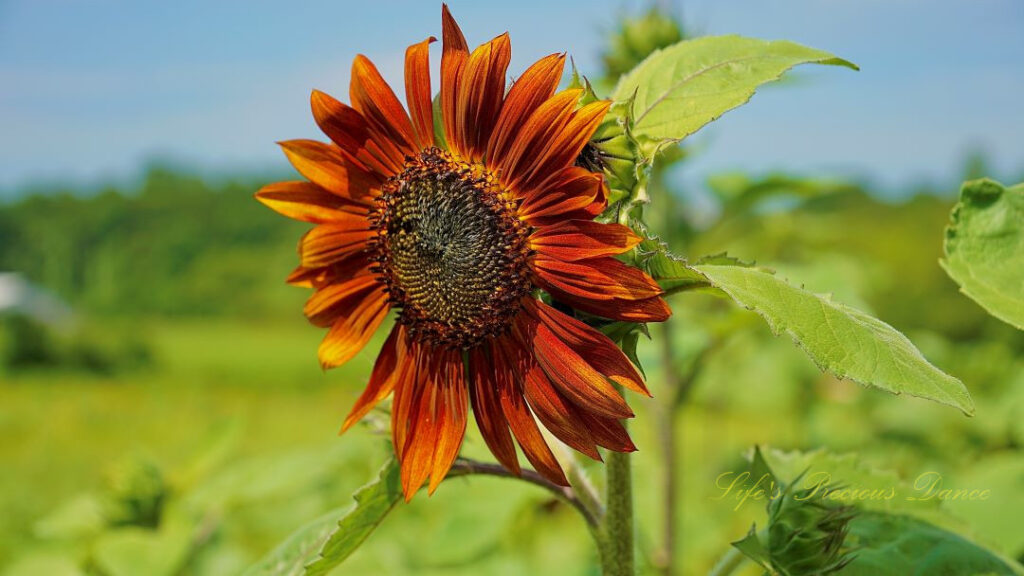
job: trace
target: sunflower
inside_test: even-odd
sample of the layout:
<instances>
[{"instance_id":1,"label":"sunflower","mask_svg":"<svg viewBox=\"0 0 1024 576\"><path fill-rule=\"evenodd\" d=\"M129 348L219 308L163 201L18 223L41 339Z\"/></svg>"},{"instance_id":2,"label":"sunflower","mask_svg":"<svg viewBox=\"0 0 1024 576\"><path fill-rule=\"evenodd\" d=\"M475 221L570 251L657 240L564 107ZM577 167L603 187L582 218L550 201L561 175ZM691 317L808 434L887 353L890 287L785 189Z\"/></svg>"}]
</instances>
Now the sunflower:
<instances>
[{"instance_id":1,"label":"sunflower","mask_svg":"<svg viewBox=\"0 0 1024 576\"><path fill-rule=\"evenodd\" d=\"M438 117L434 112L429 67L431 37L409 47L405 54L406 110L370 60L357 55L352 68L349 106L317 90L311 96L313 117L332 143L296 139L280 143L288 159L306 180L270 184L259 191L256 198L283 215L316 225L299 242L300 265L287 282L315 289L303 311L313 325L330 328L318 351L323 368L337 367L357 354L394 309L396 320L378 356L366 388L343 424L344 431L392 394L391 431L406 500L428 479L431 494L445 477L460 450L470 405L482 437L499 462L513 473L520 473L513 437L534 469L554 483L568 485L564 474L541 433L537 420L567 446L599 460L598 446L619 452L636 450L620 420L634 416L613 383L649 396L638 371L606 335L570 315L573 309L608 319L634 322L663 321L670 313L658 286L648 275L615 259L640 241L627 226L594 222L607 205L602 175L576 165L576 159L611 105L603 100L580 106L581 90L556 91L564 66L564 55L554 54L537 61L505 92L511 44L506 33L469 52L462 32L445 5L442 10L443 36Z\"/></svg>"}]
</instances>

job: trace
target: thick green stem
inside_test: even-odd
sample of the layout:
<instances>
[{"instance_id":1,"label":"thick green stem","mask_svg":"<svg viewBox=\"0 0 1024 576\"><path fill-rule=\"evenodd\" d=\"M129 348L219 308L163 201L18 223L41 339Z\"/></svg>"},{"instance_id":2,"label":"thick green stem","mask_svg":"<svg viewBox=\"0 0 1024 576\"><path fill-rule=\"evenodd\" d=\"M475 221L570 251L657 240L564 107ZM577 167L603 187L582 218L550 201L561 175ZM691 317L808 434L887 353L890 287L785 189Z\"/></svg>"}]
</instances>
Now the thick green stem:
<instances>
[{"instance_id":1,"label":"thick green stem","mask_svg":"<svg viewBox=\"0 0 1024 576\"><path fill-rule=\"evenodd\" d=\"M605 514L602 525L602 540L599 552L603 576L635 576L633 538L634 532L632 487L630 453L609 452L606 459L606 499Z\"/></svg>"}]
</instances>

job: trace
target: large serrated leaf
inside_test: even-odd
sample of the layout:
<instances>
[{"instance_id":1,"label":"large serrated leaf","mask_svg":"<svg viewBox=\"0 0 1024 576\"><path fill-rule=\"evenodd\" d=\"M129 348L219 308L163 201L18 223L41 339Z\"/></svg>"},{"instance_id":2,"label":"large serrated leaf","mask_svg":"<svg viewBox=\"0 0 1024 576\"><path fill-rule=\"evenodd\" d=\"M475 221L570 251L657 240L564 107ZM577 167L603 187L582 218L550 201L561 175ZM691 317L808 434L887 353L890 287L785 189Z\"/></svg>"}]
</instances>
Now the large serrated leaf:
<instances>
[{"instance_id":1,"label":"large serrated leaf","mask_svg":"<svg viewBox=\"0 0 1024 576\"><path fill-rule=\"evenodd\" d=\"M318 576L326 574L350 556L374 530L400 500L402 496L399 464L392 459L382 469L377 480L365 486L354 494L356 505L338 521L337 528L329 537L320 551L320 558L306 566L305 575L310 576Z\"/></svg>"},{"instance_id":2,"label":"large serrated leaf","mask_svg":"<svg viewBox=\"0 0 1024 576\"><path fill-rule=\"evenodd\" d=\"M1018 576L1024 574L1020 565L972 542L961 536L912 517L878 512L863 512L852 521L847 542L856 548L854 561L839 572L838 576L931 576L941 574L973 576L987 575Z\"/></svg>"},{"instance_id":3,"label":"large serrated leaf","mask_svg":"<svg viewBox=\"0 0 1024 576\"><path fill-rule=\"evenodd\" d=\"M840 65L856 69L855 65L829 53L786 41L768 41L731 35L706 37L683 41L652 54L621 79L613 94L615 101L626 101L633 97L634 134L644 145L648 154L653 154L663 143L680 141L726 112L747 102L759 85L778 79L784 72L797 65L809 63Z\"/></svg>"},{"instance_id":4,"label":"large serrated leaf","mask_svg":"<svg viewBox=\"0 0 1024 576\"><path fill-rule=\"evenodd\" d=\"M906 337L887 324L862 312L795 287L758 268L705 264L690 267L708 279L711 285L721 290L738 303L762 316L776 334L785 332L808 354L823 371L896 394L904 393L956 407L968 414L973 413L973 402L963 384L930 364Z\"/></svg>"},{"instance_id":5,"label":"large serrated leaf","mask_svg":"<svg viewBox=\"0 0 1024 576\"><path fill-rule=\"evenodd\" d=\"M962 292L974 300L994 316L1024 331L1024 183L1008 188L992 180L983 179L966 182L962 187L960 201L952 211L950 224L947 228L944 249L946 258L940 262L949 275L960 287Z\"/></svg>"}]
</instances>

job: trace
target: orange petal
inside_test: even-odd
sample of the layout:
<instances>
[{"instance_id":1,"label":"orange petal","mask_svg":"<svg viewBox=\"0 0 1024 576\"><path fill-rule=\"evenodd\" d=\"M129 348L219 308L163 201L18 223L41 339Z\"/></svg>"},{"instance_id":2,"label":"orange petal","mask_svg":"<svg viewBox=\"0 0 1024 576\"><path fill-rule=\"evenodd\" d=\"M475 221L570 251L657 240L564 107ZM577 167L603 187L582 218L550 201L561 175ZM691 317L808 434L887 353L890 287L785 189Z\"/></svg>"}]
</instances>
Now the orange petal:
<instances>
[{"instance_id":1,"label":"orange petal","mask_svg":"<svg viewBox=\"0 0 1024 576\"><path fill-rule=\"evenodd\" d=\"M319 289L308 299L304 308L304 314L312 324L323 327L332 325L341 315L350 313L356 306L360 304L371 291L380 288L379 280L366 269L362 275L358 275L346 281L325 286Z\"/></svg>"},{"instance_id":2,"label":"orange petal","mask_svg":"<svg viewBox=\"0 0 1024 576\"><path fill-rule=\"evenodd\" d=\"M438 373L436 383L438 394L435 408L438 430L428 488L428 494L432 494L446 476L459 452L466 430L468 410L468 388L461 351L449 351L444 354L442 364Z\"/></svg>"},{"instance_id":3,"label":"orange petal","mask_svg":"<svg viewBox=\"0 0 1024 576\"><path fill-rule=\"evenodd\" d=\"M368 413L394 390L396 382L403 372L399 369L400 363L406 361L406 355L405 328L401 323L396 323L384 344L376 360L367 386L356 402L342 425L341 432L343 433Z\"/></svg>"},{"instance_id":4,"label":"orange petal","mask_svg":"<svg viewBox=\"0 0 1024 576\"><path fill-rule=\"evenodd\" d=\"M475 419L482 437L498 461L507 469L517 475L521 473L508 423L502 411L498 392L499 386L496 380L498 375L488 349L482 345L471 349L469 356L469 364L471 377L470 398ZM495 346L507 345L502 342L495 342Z\"/></svg>"},{"instance_id":5,"label":"orange petal","mask_svg":"<svg viewBox=\"0 0 1024 576\"><path fill-rule=\"evenodd\" d=\"M519 183L523 182L536 163L535 156L543 154L548 151L551 143L563 130L571 118L578 99L582 91L576 88L558 93L541 104L529 117L516 135L514 140L506 153L498 155L494 165L502 177L502 182L506 187L518 191L522 197L524 190L518 188Z\"/></svg>"},{"instance_id":6,"label":"orange petal","mask_svg":"<svg viewBox=\"0 0 1024 576\"><path fill-rule=\"evenodd\" d=\"M444 401L439 398L440 387L436 383L433 371L439 362L431 361L429 369L421 377L425 383L412 400L408 430L401 456L401 481L405 500L409 502L431 472L440 430L438 415L435 410L435 406Z\"/></svg>"},{"instance_id":7,"label":"orange petal","mask_svg":"<svg viewBox=\"0 0 1024 576\"><path fill-rule=\"evenodd\" d=\"M352 309L350 313L340 316L322 342L318 351L321 366L325 369L339 366L352 358L364 347L386 316L389 309L387 294L381 289L370 292L357 304Z\"/></svg>"},{"instance_id":8,"label":"orange petal","mask_svg":"<svg viewBox=\"0 0 1024 576\"><path fill-rule=\"evenodd\" d=\"M550 481L558 485L565 486L569 484L559 464L545 441L523 396L521 380L523 376L505 355L511 352L499 347L494 347L495 368L499 376L496 381L500 386L497 391L502 409L511 429L525 456L539 473Z\"/></svg>"},{"instance_id":9,"label":"orange petal","mask_svg":"<svg viewBox=\"0 0 1024 576\"><path fill-rule=\"evenodd\" d=\"M313 286L313 279L323 272L323 268L307 268L300 265L293 270L286 279L286 283L294 286L310 288Z\"/></svg>"},{"instance_id":10,"label":"orange petal","mask_svg":"<svg viewBox=\"0 0 1024 576\"><path fill-rule=\"evenodd\" d=\"M462 32L452 16L446 4L443 4L442 11L443 43L440 88L441 109L445 136L450 149L460 154L465 150L464 142L457 139L459 132L456 125L457 113L457 103L460 87L462 71L469 57L468 45Z\"/></svg>"},{"instance_id":11,"label":"orange petal","mask_svg":"<svg viewBox=\"0 0 1024 576\"><path fill-rule=\"evenodd\" d=\"M519 210L520 216L532 225L537 226L553 224L572 217L579 219L591 219L595 215L587 215L585 211L603 196L603 176L577 166L571 166L564 169L547 187L534 191L524 198Z\"/></svg>"},{"instance_id":12,"label":"orange petal","mask_svg":"<svg viewBox=\"0 0 1024 576\"><path fill-rule=\"evenodd\" d=\"M311 97L311 106L314 119L323 132L338 145L342 153L349 162L381 179L385 178L393 174L391 162L370 139L370 132L365 120L359 112L321 91L313 90Z\"/></svg>"},{"instance_id":13,"label":"orange petal","mask_svg":"<svg viewBox=\"0 0 1024 576\"><path fill-rule=\"evenodd\" d=\"M388 156L394 163L400 166L404 163L405 156L416 152L413 126L402 105L373 63L363 55L357 55L353 63L350 87L350 98L353 106L364 118L370 131L370 137Z\"/></svg>"},{"instance_id":14,"label":"orange petal","mask_svg":"<svg viewBox=\"0 0 1024 576\"><path fill-rule=\"evenodd\" d=\"M606 335L592 327L542 302L537 302L535 308L538 318L562 341L600 373L617 383L633 391L650 396L641 376L625 355Z\"/></svg>"},{"instance_id":15,"label":"orange petal","mask_svg":"<svg viewBox=\"0 0 1024 576\"><path fill-rule=\"evenodd\" d=\"M542 321L532 318L515 325L521 339L533 347L533 352L541 368L557 389L576 405L585 410L599 413L604 416L621 419L633 417L633 413L622 397L605 376L596 370L567 345Z\"/></svg>"},{"instance_id":16,"label":"orange petal","mask_svg":"<svg viewBox=\"0 0 1024 576\"><path fill-rule=\"evenodd\" d=\"M553 95L561 78L565 59L564 55L552 54L536 62L525 71L513 85L507 94L487 147L486 155L489 165L495 165L502 160L522 126L539 106Z\"/></svg>"},{"instance_id":17,"label":"orange petal","mask_svg":"<svg viewBox=\"0 0 1024 576\"><path fill-rule=\"evenodd\" d=\"M407 104L410 112L415 133L417 146L422 149L427 148L434 145L434 137L432 103L429 60L429 45L437 39L432 36L421 42L408 46L405 57L405 79Z\"/></svg>"},{"instance_id":18,"label":"orange petal","mask_svg":"<svg viewBox=\"0 0 1024 576\"><path fill-rule=\"evenodd\" d=\"M428 368L429 356L425 354L423 348L413 340L408 340L405 358L400 367L402 372L396 382L393 395L391 424L392 442L397 459L402 462L412 421L410 416L415 414L415 402L424 387L424 382L429 372Z\"/></svg>"},{"instance_id":19,"label":"orange petal","mask_svg":"<svg viewBox=\"0 0 1024 576\"><path fill-rule=\"evenodd\" d=\"M458 153L465 159L471 161L478 161L483 157L487 144L501 108L505 92L505 76L511 55L509 38L507 32L476 48L469 57L459 79L455 123L456 136L454 142L459 143Z\"/></svg>"},{"instance_id":20,"label":"orange petal","mask_svg":"<svg viewBox=\"0 0 1024 576\"><path fill-rule=\"evenodd\" d=\"M564 291L553 285L547 284L542 284L543 288L551 294L554 299L584 312L605 318L628 322L661 322L670 317L671 311L666 302L660 297L656 297L639 300L630 300L615 298L607 300L599 300L578 296Z\"/></svg>"},{"instance_id":21,"label":"orange petal","mask_svg":"<svg viewBox=\"0 0 1024 576\"><path fill-rule=\"evenodd\" d=\"M352 216L365 219L367 208L350 200L328 192L311 182L299 181L273 183L265 186L256 193L256 199L273 210L287 217L306 222L319 223L344 221L353 222Z\"/></svg>"},{"instance_id":22,"label":"orange petal","mask_svg":"<svg viewBox=\"0 0 1024 576\"><path fill-rule=\"evenodd\" d=\"M357 252L363 251L367 247L367 242L375 233L368 229L367 221L362 219L362 229L356 227L351 223L344 223L338 224L332 223L318 225L304 235L299 244L299 253L302 266L308 268L323 267L343 260Z\"/></svg>"},{"instance_id":23,"label":"orange petal","mask_svg":"<svg viewBox=\"0 0 1024 576\"><path fill-rule=\"evenodd\" d=\"M622 254L637 245L641 239L627 226L611 223L607 224L584 220L572 220L541 228L530 237L531 248L542 254L565 261L573 261Z\"/></svg>"},{"instance_id":24,"label":"orange petal","mask_svg":"<svg viewBox=\"0 0 1024 576\"><path fill-rule=\"evenodd\" d=\"M364 171L346 161L337 147L312 140L292 140L279 143L289 160L298 172L315 184L331 193L361 204L370 205L371 199L371 190L379 186L379 181Z\"/></svg>"},{"instance_id":25,"label":"orange petal","mask_svg":"<svg viewBox=\"0 0 1024 576\"><path fill-rule=\"evenodd\" d=\"M577 415L577 408L563 397L554 387L540 366L535 363L526 371L523 388L525 395L533 411L546 428L560 440L570 447L596 460L602 460L594 441L586 426Z\"/></svg>"},{"instance_id":26,"label":"orange petal","mask_svg":"<svg viewBox=\"0 0 1024 576\"><path fill-rule=\"evenodd\" d=\"M574 112L569 122L546 141L534 146L532 152L526 158L533 161L523 164L518 167L525 176L519 183L519 190L526 195L533 189L541 187L562 169L573 164L585 145L599 126L611 104L609 101L598 101L586 105Z\"/></svg>"}]
</instances>

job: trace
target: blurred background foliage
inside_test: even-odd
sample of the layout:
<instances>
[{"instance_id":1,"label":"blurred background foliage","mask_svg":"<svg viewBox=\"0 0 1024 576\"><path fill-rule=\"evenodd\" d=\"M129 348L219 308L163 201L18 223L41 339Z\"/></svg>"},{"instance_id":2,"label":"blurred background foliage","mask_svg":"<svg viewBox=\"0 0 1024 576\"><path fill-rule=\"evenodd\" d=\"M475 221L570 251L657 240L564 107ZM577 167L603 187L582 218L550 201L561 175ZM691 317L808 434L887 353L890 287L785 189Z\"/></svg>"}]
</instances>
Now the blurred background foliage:
<instances>
[{"instance_id":1,"label":"blurred background foliage","mask_svg":"<svg viewBox=\"0 0 1024 576\"><path fill-rule=\"evenodd\" d=\"M15 272L20 290L68 309L48 315L16 298L0 313L0 574L214 575L239 573L302 523L349 502L353 490L373 478L387 451L372 422L339 439L333 435L366 380L379 340L342 369L323 374L314 355L321 331L305 324L300 313L305 291L283 285L303 225L285 222L251 199L258 186L282 175L214 177L154 164L137 183L94 190L72 186L21 195L0 207L0 272ZM975 418L917 399L892 397L823 375L787 339L774 337L756 316L706 294L674 296L674 317L638 349L655 399L634 398L640 558L644 573L702 574L763 515L763 501L735 507L715 484L721 474L746 469L742 455L754 444L855 454L860 467L881 470L908 486L924 471L938 471L949 486L992 490L989 502L946 502L925 511L946 525L1010 557L1024 559L1024 454L1024 334L992 318L961 294L936 263L959 182L891 194L866 184L793 174L720 174L700 189L679 189L688 151L679 148L652 176L648 224L679 253L693 258L723 252L776 269L779 275L871 312L910 336L932 362L965 382L978 405ZM451 481L434 496L401 506L339 572L350 574L597 574L596 558L585 528L572 511L530 487L506 480L474 477ZM605 88L650 51L684 37L679 23L655 11L628 20L610 36L605 72L594 77ZM465 452L488 460L486 449L471 426ZM984 157L965 158L965 179L984 173Z\"/></svg>"}]
</instances>

